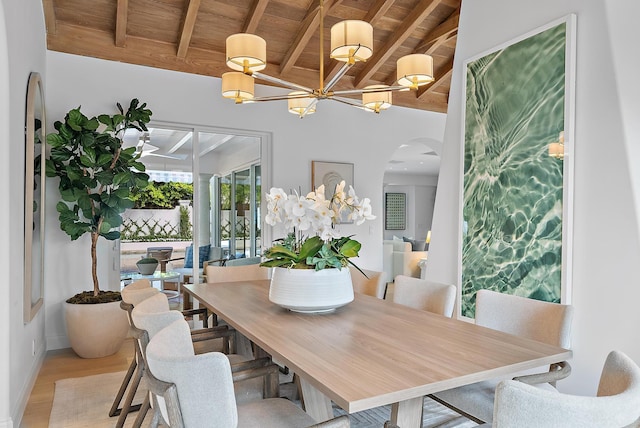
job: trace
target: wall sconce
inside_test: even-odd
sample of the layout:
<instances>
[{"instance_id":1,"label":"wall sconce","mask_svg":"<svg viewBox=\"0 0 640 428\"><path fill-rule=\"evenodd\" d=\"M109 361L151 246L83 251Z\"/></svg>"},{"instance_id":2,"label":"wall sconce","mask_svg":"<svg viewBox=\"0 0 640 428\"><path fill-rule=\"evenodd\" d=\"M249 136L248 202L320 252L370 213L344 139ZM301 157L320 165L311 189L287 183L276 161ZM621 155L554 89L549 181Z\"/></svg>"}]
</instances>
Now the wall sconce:
<instances>
[{"instance_id":1,"label":"wall sconce","mask_svg":"<svg viewBox=\"0 0 640 428\"><path fill-rule=\"evenodd\" d=\"M550 143L548 148L549 156L558 159L563 159L564 155L564 131L560 131L559 136L559 141Z\"/></svg>"}]
</instances>

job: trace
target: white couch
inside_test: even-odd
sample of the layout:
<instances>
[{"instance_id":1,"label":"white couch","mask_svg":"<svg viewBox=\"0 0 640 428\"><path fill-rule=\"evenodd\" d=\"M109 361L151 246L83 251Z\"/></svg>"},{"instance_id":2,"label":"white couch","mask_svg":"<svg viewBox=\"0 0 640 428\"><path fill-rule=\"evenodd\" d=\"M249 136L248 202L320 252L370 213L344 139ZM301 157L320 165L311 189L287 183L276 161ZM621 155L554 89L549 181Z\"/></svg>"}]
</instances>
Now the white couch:
<instances>
[{"instance_id":1,"label":"white couch","mask_svg":"<svg viewBox=\"0 0 640 428\"><path fill-rule=\"evenodd\" d=\"M428 251L412 251L411 243L397 240L383 240L383 270L385 273L387 282L392 282L397 275L403 275L418 278L420 278L421 270L419 263L421 259L426 259Z\"/></svg>"}]
</instances>

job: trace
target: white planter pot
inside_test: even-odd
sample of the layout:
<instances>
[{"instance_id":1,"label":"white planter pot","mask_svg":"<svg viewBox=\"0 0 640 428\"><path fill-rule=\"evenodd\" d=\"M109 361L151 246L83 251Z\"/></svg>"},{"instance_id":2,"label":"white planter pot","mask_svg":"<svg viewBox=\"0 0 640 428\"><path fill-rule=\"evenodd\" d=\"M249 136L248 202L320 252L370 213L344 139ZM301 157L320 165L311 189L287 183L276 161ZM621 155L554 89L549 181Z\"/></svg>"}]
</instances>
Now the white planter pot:
<instances>
[{"instance_id":1,"label":"white planter pot","mask_svg":"<svg viewBox=\"0 0 640 428\"><path fill-rule=\"evenodd\" d=\"M324 269L319 271L302 269L275 268L272 275L269 296L270 301L280 306L295 312L310 313L330 312L353 301L354 295L349 268L335 269Z\"/></svg>"},{"instance_id":2,"label":"white planter pot","mask_svg":"<svg viewBox=\"0 0 640 428\"><path fill-rule=\"evenodd\" d=\"M120 301L107 303L93 304L75 304L65 303L65 318L68 337L72 348L81 358L98 358L112 355L120 349L127 335L129 327L126 312L120 308Z\"/></svg>"}]
</instances>

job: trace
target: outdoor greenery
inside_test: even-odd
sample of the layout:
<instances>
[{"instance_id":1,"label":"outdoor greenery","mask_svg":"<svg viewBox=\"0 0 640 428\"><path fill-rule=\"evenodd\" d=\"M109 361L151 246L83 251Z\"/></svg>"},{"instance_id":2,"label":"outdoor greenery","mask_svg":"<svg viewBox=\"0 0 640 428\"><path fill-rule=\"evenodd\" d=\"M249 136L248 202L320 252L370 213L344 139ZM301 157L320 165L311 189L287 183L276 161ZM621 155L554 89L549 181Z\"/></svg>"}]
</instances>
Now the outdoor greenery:
<instances>
[{"instance_id":1,"label":"outdoor greenery","mask_svg":"<svg viewBox=\"0 0 640 428\"><path fill-rule=\"evenodd\" d=\"M193 200L193 185L190 183L168 182L161 182L151 181L149 185L142 189L137 189L132 192L131 198L134 202L134 208L137 209L143 208L154 209L162 208L171 209L179 205L180 200Z\"/></svg>"},{"instance_id":2,"label":"outdoor greenery","mask_svg":"<svg viewBox=\"0 0 640 428\"><path fill-rule=\"evenodd\" d=\"M124 219L121 230L121 240L124 242L150 242L177 241L188 240L192 239L192 235L190 225L186 233L183 233L181 228L176 225L172 225L168 220L161 220L153 218L147 219L139 219L135 221L131 219Z\"/></svg>"},{"instance_id":3,"label":"outdoor greenery","mask_svg":"<svg viewBox=\"0 0 640 428\"><path fill-rule=\"evenodd\" d=\"M74 241L86 233L91 234L91 257L93 284L93 296L98 297L100 289L97 274L97 256L96 247L99 236L111 241L120 238L119 228L123 221L121 213L134 206L131 196L132 191L148 186L149 177L145 172L145 167L138 159L135 147L123 148L123 136L127 129L147 130L146 125L153 113L137 100L132 99L126 113L121 105L117 103L118 113L112 116L104 114L89 119L78 108L70 110L62 121L55 121L54 126L56 131L47 135L47 142L51 147L51 156L46 162L46 176L59 178L58 188L62 200L56 205L59 215L60 227Z\"/></svg>"},{"instance_id":4,"label":"outdoor greenery","mask_svg":"<svg viewBox=\"0 0 640 428\"><path fill-rule=\"evenodd\" d=\"M188 208L184 206L180 206L179 234L182 239L192 239L192 225L190 221Z\"/></svg>"}]
</instances>

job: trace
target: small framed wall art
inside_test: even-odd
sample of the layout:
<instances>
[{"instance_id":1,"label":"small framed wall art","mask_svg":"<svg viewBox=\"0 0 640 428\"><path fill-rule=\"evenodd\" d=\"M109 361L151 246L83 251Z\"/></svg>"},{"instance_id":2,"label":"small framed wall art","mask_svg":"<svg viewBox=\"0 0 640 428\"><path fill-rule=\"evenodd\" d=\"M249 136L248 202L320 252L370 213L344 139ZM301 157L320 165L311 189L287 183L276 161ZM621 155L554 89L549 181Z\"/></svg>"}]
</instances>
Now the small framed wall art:
<instances>
[{"instance_id":1,"label":"small framed wall art","mask_svg":"<svg viewBox=\"0 0 640 428\"><path fill-rule=\"evenodd\" d=\"M402 230L406 229L406 193L385 193L385 230Z\"/></svg>"}]
</instances>

